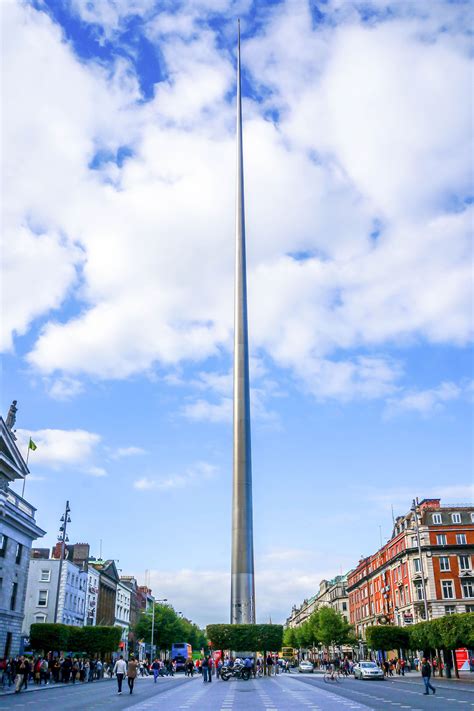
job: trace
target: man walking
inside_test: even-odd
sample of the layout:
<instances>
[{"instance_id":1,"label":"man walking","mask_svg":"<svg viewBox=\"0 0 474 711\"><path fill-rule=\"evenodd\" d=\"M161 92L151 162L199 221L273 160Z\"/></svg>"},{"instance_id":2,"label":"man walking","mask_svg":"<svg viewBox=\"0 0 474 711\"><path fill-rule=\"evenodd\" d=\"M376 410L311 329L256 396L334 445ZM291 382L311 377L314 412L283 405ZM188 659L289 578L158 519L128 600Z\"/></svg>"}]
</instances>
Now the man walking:
<instances>
[{"instance_id":1,"label":"man walking","mask_svg":"<svg viewBox=\"0 0 474 711\"><path fill-rule=\"evenodd\" d=\"M429 689L431 689L434 695L436 693L436 689L431 685L430 681L432 670L430 664L425 657L423 657L421 667L421 673L425 687L424 695L429 695Z\"/></svg>"},{"instance_id":2,"label":"man walking","mask_svg":"<svg viewBox=\"0 0 474 711\"><path fill-rule=\"evenodd\" d=\"M122 694L122 685L124 677L127 671L127 667L126 663L123 658L123 655L120 655L120 658L116 662L113 669L113 673L116 674L118 687L118 694Z\"/></svg>"},{"instance_id":3,"label":"man walking","mask_svg":"<svg viewBox=\"0 0 474 711\"><path fill-rule=\"evenodd\" d=\"M130 692L128 693L133 694L134 682L138 672L139 664L132 656L128 663L127 672L128 684Z\"/></svg>"}]
</instances>

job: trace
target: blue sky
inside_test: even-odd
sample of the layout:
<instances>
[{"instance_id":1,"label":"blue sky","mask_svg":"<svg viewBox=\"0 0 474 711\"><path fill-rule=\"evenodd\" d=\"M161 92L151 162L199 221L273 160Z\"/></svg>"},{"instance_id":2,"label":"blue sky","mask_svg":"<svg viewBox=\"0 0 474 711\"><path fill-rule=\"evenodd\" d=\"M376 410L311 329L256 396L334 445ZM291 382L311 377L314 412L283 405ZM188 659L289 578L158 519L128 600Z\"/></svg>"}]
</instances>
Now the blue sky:
<instances>
[{"instance_id":1,"label":"blue sky","mask_svg":"<svg viewBox=\"0 0 474 711\"><path fill-rule=\"evenodd\" d=\"M146 569L154 591L201 624L228 619L231 459L231 386L236 16L243 18L244 119L252 394L257 613L260 620L284 620L292 605L315 593L320 580L347 570L379 544L379 525L385 538L390 534L391 509L404 514L414 496L441 496L444 502L472 499L472 166L471 159L469 5L463 2L263 2L216 0L37 1L3 6L5 80L4 171L4 244L2 413L18 399L18 440L24 451L29 435L37 442L25 491L51 546L66 497L72 508L71 540L89 541L93 551L119 560L122 570L144 580Z\"/></svg>"}]
</instances>

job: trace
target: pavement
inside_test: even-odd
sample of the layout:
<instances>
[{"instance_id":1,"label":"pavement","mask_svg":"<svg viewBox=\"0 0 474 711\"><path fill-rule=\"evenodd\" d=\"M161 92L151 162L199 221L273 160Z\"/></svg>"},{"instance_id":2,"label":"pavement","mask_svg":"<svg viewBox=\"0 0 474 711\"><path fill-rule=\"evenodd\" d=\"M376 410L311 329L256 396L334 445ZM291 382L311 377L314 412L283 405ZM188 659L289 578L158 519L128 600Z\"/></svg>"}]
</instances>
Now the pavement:
<instances>
[{"instance_id":1,"label":"pavement","mask_svg":"<svg viewBox=\"0 0 474 711\"><path fill-rule=\"evenodd\" d=\"M49 687L15 695L5 695L1 701L1 709L16 709L42 711L57 709L64 711L96 711L114 709L125 711L343 711L350 709L361 711L385 711L390 708L421 711L434 708L440 711L460 710L474 707L474 690L471 684L459 682L454 684L447 680L435 679L436 695L424 696L422 679L414 674L407 678L396 678L383 681L364 681L345 678L338 682L325 683L320 675L285 674L274 677L244 681L232 679L227 682L213 680L211 684L203 682L199 674L192 679L179 675L172 678L163 678L154 683L151 677L137 679L134 694L130 695L125 684L123 694L118 696L115 680L83 685Z\"/></svg>"}]
</instances>

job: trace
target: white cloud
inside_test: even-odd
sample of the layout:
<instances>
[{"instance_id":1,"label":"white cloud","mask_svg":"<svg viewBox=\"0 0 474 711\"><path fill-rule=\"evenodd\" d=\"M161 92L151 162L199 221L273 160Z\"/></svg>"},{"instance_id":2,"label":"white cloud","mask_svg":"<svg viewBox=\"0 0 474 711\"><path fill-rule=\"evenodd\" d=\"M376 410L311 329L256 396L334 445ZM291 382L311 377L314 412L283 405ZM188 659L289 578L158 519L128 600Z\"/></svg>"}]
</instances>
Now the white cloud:
<instances>
[{"instance_id":1,"label":"white cloud","mask_svg":"<svg viewBox=\"0 0 474 711\"><path fill-rule=\"evenodd\" d=\"M166 476L154 477L145 476L134 481L133 487L141 491L154 490L160 490L165 491L169 490L186 488L202 480L208 480L214 478L218 473L218 468L207 462L201 461L190 467L180 474L171 474Z\"/></svg>"},{"instance_id":2,"label":"white cloud","mask_svg":"<svg viewBox=\"0 0 474 711\"><path fill-rule=\"evenodd\" d=\"M389 398L387 402L387 416L393 416L405 413L410 411L415 412L423 416L427 416L440 411L450 401L457 400L465 394L466 388L452 382L443 382L438 387L422 390L409 391L395 398Z\"/></svg>"},{"instance_id":3,"label":"white cloud","mask_svg":"<svg viewBox=\"0 0 474 711\"><path fill-rule=\"evenodd\" d=\"M85 469L85 473L86 473L91 476L96 477L102 477L107 476L107 471L102 467L94 466L90 466Z\"/></svg>"},{"instance_id":4,"label":"white cloud","mask_svg":"<svg viewBox=\"0 0 474 711\"><path fill-rule=\"evenodd\" d=\"M342 12L336 2L328 10L337 21L314 29L306 4L288 2L271 9L260 33L242 46L245 65L258 89L272 87L261 103L245 101L245 149L247 185L250 328L251 348L293 372L319 398L387 397L399 388L403 368L383 356L384 347L421 341L465 345L472 336L470 245L471 210L462 205L469 184L470 66L464 44L453 41L459 11L446 17L448 31L438 32L435 16L441 5L423 18L400 11L398 19L363 27L356 12ZM33 273L30 247L38 252L37 297L22 296L8 311L7 348L14 334L25 333L33 320L58 308L73 287L82 309L46 322L27 359L43 376L60 376L52 393L64 397L74 394L64 377L78 382L83 373L110 379L201 360L232 349L234 110L226 98L234 83L234 70L227 53L220 48L213 30L193 24L205 6L186 2L186 40L168 33L163 20L149 26L150 38L158 43L169 73L150 103L136 103L139 86L128 65L118 62L110 79L95 62L79 62L48 17L28 6L8 5L5 15L8 117L5 144L9 179L5 201L10 242L21 245L20 258L6 265L8 293ZM127 5L78 3L76 7L86 20L104 23L112 35L131 9ZM187 417L222 421L230 416L225 390L216 404L201 398L185 407ZM121 167L110 161L94 171L87 168L98 147L114 154L120 145L132 146L134 153ZM280 111L276 126L262 114L271 108ZM374 217L380 221L380 235L370 239ZM357 358L351 352L362 348L373 353ZM34 224L41 238L25 231L27 224ZM307 252L304 261L287 256ZM147 15L148 3L136 5Z\"/></svg>"},{"instance_id":5,"label":"white cloud","mask_svg":"<svg viewBox=\"0 0 474 711\"><path fill-rule=\"evenodd\" d=\"M51 467L56 470L62 466L87 464L96 451L101 439L98 434L79 429L73 430L47 429L32 431L17 429L16 433L20 450L26 453L30 436L38 447L30 454L30 467L38 465Z\"/></svg>"},{"instance_id":6,"label":"white cloud","mask_svg":"<svg viewBox=\"0 0 474 711\"><path fill-rule=\"evenodd\" d=\"M82 383L78 380L70 377L65 376L60 378L55 379L50 383L47 381L48 394L54 399L62 401L64 400L68 400L76 396L82 392L84 388Z\"/></svg>"},{"instance_id":7,"label":"white cloud","mask_svg":"<svg viewBox=\"0 0 474 711\"><path fill-rule=\"evenodd\" d=\"M146 450L140 447L134 446L129 446L125 447L120 447L114 451L111 455L111 459L120 459L126 457L141 455L146 454Z\"/></svg>"}]
</instances>

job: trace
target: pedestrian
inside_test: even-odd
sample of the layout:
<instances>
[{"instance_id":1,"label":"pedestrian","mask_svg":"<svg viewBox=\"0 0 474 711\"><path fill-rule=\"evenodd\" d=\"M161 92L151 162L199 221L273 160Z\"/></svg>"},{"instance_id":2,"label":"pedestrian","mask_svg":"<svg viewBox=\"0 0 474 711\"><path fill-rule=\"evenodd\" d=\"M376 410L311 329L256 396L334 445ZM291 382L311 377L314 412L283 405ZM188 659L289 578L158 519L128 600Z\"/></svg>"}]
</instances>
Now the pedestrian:
<instances>
[{"instance_id":1,"label":"pedestrian","mask_svg":"<svg viewBox=\"0 0 474 711\"><path fill-rule=\"evenodd\" d=\"M425 687L424 695L429 695L429 689L431 689L434 695L436 693L436 689L431 685L430 680L432 672L432 669L430 664L424 656L421 664L421 673Z\"/></svg>"},{"instance_id":2,"label":"pedestrian","mask_svg":"<svg viewBox=\"0 0 474 711\"><path fill-rule=\"evenodd\" d=\"M15 665L15 669L16 673L15 682L16 687L15 689L15 693L20 693L24 685L25 691L28 687L28 680L30 672L30 664L24 656L20 656Z\"/></svg>"},{"instance_id":3,"label":"pedestrian","mask_svg":"<svg viewBox=\"0 0 474 711\"><path fill-rule=\"evenodd\" d=\"M404 659L402 659L404 658L400 659L400 670L401 676L404 676L405 674L405 669L406 663Z\"/></svg>"},{"instance_id":4,"label":"pedestrian","mask_svg":"<svg viewBox=\"0 0 474 711\"><path fill-rule=\"evenodd\" d=\"M154 679L154 683L156 683L159 675L160 669L160 664L157 658L156 657L152 664L153 675Z\"/></svg>"},{"instance_id":5,"label":"pedestrian","mask_svg":"<svg viewBox=\"0 0 474 711\"><path fill-rule=\"evenodd\" d=\"M273 659L271 654L268 654L267 657L266 661L267 669L267 673L269 677L272 675Z\"/></svg>"},{"instance_id":6,"label":"pedestrian","mask_svg":"<svg viewBox=\"0 0 474 711\"><path fill-rule=\"evenodd\" d=\"M209 670L208 659L205 655L204 657L201 661L201 663L200 667L202 672L203 681L205 684L208 680L208 674Z\"/></svg>"},{"instance_id":7,"label":"pedestrian","mask_svg":"<svg viewBox=\"0 0 474 711\"><path fill-rule=\"evenodd\" d=\"M113 669L113 673L115 673L117 678L118 690L118 694L122 694L122 685L124 677L127 671L127 665L123 658L123 655L120 655L120 658L116 662Z\"/></svg>"},{"instance_id":8,"label":"pedestrian","mask_svg":"<svg viewBox=\"0 0 474 711\"><path fill-rule=\"evenodd\" d=\"M139 664L132 655L129 660L127 670L127 674L128 686L131 694L133 693L134 683L138 672Z\"/></svg>"}]
</instances>

